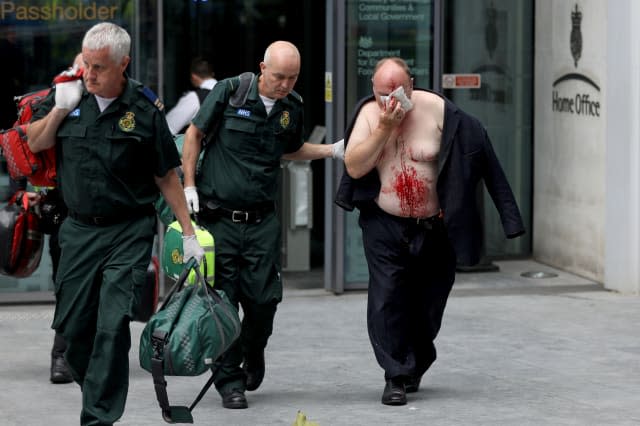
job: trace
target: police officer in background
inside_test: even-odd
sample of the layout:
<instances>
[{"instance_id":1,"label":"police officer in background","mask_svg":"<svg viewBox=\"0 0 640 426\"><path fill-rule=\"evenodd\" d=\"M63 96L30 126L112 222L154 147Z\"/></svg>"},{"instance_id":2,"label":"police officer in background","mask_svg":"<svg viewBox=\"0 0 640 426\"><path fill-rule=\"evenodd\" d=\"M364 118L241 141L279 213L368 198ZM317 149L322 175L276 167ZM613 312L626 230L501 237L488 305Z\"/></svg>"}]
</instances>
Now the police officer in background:
<instances>
[{"instance_id":1,"label":"police officer in background","mask_svg":"<svg viewBox=\"0 0 640 426\"><path fill-rule=\"evenodd\" d=\"M184 260L194 257L199 263L204 253L196 239L175 167L181 163L164 116L150 91L124 73L130 61L130 36L124 29L106 21L93 26L85 35L82 43L83 81L60 83L34 114L34 120L28 128L29 146L35 153L56 145L58 181L69 215L60 228L59 243L62 251L55 284L57 303L52 327L62 334L68 346L65 356L74 379L82 389L81 425L112 425L122 416L126 401L129 377L130 321L136 316L156 229L156 218L153 204L160 191L174 212L183 230Z\"/></svg>"},{"instance_id":2,"label":"police officer in background","mask_svg":"<svg viewBox=\"0 0 640 426\"><path fill-rule=\"evenodd\" d=\"M294 45L285 41L276 41L267 48L260 66L260 74L251 82L245 103L235 108L228 104L231 88L228 80L221 80L208 96L186 132L183 150L184 190L189 209L199 213L201 223L216 239L215 287L224 290L234 305L242 305L243 315L241 337L227 353L224 364L215 376L215 385L222 397L222 404L225 408L238 409L249 407L244 392L257 389L263 380L265 370L264 351L271 333L277 305L282 300L282 284L280 276L281 230L275 207L280 171L280 160L308 160L324 158L343 158L344 142L332 144L304 143L302 99L293 89L300 72L300 54ZM209 133L200 172L196 179L196 163L202 147L201 140Z\"/></svg>"}]
</instances>

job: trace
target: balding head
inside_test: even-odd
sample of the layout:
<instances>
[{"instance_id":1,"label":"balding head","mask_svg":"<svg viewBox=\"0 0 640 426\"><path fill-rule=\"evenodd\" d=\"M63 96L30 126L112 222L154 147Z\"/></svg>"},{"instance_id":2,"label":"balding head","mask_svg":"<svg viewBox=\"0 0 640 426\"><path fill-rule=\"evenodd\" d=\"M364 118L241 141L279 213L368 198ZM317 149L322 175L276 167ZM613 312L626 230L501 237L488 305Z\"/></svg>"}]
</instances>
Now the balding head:
<instances>
[{"instance_id":1,"label":"balding head","mask_svg":"<svg viewBox=\"0 0 640 426\"><path fill-rule=\"evenodd\" d=\"M285 62L292 65L297 66L299 70L301 60L299 52L296 46L287 41L277 41L269 45L265 51L263 62L268 65Z\"/></svg>"},{"instance_id":2,"label":"balding head","mask_svg":"<svg viewBox=\"0 0 640 426\"><path fill-rule=\"evenodd\" d=\"M385 96L402 85L406 94L410 99L413 86L413 80L411 76L409 68L403 59L396 57L388 57L380 60L375 66L372 79L374 96L375 95L378 102L380 102L380 96Z\"/></svg>"},{"instance_id":3,"label":"balding head","mask_svg":"<svg viewBox=\"0 0 640 426\"><path fill-rule=\"evenodd\" d=\"M299 52L296 46L289 42L285 41L276 41L267 47L263 60L260 64L261 74L259 84L259 88L260 94L272 99L281 99L285 97L292 91L300 72L301 61Z\"/></svg>"}]
</instances>

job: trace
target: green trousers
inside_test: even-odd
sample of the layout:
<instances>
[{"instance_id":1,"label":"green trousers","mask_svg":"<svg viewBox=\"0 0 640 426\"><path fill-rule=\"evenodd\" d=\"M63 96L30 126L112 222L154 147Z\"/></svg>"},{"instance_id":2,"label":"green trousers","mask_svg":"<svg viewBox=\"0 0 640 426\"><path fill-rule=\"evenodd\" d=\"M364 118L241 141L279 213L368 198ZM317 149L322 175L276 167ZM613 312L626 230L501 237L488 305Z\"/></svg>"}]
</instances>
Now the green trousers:
<instances>
[{"instance_id":1,"label":"green trousers","mask_svg":"<svg viewBox=\"0 0 640 426\"><path fill-rule=\"evenodd\" d=\"M111 425L121 417L124 411L129 384L129 360L128 355L131 345L130 322L136 313L145 279L146 270L150 260L153 240L155 233L155 216L148 216L109 226L89 226L69 218L62 224L59 235L61 256L55 283L56 299L56 308L52 327L66 339L68 346L65 357L75 381L80 385L82 392L81 425Z\"/></svg>"},{"instance_id":2,"label":"green trousers","mask_svg":"<svg viewBox=\"0 0 640 426\"><path fill-rule=\"evenodd\" d=\"M269 337L272 333L273 323L277 305L282 299L282 284L280 274L281 232L278 216L272 212L262 222L255 224L234 223L230 218L220 218L212 222L205 222L201 224L213 235L215 243L215 288L224 290L235 307L242 307L242 327L240 339L224 354L224 361L215 377L215 386L222 395L232 389L245 390L245 376L240 366L245 354L262 351L266 346Z\"/></svg>"}]
</instances>

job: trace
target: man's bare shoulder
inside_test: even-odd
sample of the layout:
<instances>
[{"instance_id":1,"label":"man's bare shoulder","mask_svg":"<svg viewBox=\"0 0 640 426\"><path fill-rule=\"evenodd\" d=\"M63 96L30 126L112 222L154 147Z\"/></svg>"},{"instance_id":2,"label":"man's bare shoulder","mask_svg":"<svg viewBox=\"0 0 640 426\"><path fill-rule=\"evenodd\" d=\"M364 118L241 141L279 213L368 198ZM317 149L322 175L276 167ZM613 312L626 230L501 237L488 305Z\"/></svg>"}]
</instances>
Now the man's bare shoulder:
<instances>
[{"instance_id":1,"label":"man's bare shoulder","mask_svg":"<svg viewBox=\"0 0 640 426\"><path fill-rule=\"evenodd\" d=\"M434 106L440 106L444 109L444 98L432 92L421 90L413 90L411 98L412 102L417 103L422 103Z\"/></svg>"},{"instance_id":2,"label":"man's bare shoulder","mask_svg":"<svg viewBox=\"0 0 640 426\"><path fill-rule=\"evenodd\" d=\"M365 119L368 121L377 120L380 113L380 109L374 99L363 104L360 108L357 113L357 119L361 120Z\"/></svg>"},{"instance_id":3,"label":"man's bare shoulder","mask_svg":"<svg viewBox=\"0 0 640 426\"><path fill-rule=\"evenodd\" d=\"M372 111L377 112L379 111L379 108L374 98L371 100L363 104L360 110L361 112L365 112L368 113Z\"/></svg>"},{"instance_id":4,"label":"man's bare shoulder","mask_svg":"<svg viewBox=\"0 0 640 426\"><path fill-rule=\"evenodd\" d=\"M436 114L440 117L444 117L445 103L444 98L432 92L421 90L414 90L412 93L411 100L414 105L414 108L420 111L429 111Z\"/></svg>"}]
</instances>

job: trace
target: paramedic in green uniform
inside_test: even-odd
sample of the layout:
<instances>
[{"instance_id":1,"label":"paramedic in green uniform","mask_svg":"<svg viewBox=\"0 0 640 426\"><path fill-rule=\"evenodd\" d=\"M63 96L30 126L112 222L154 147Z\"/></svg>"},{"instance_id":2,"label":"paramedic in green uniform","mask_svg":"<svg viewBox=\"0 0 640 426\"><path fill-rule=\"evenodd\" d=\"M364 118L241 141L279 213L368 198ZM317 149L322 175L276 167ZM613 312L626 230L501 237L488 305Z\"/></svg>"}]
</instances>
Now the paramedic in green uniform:
<instances>
[{"instance_id":1,"label":"paramedic in green uniform","mask_svg":"<svg viewBox=\"0 0 640 426\"><path fill-rule=\"evenodd\" d=\"M267 48L260 66L260 74L251 82L245 103L239 107L232 107L228 102L232 86L229 79L219 82L208 95L186 132L183 150L184 190L190 210L197 212L202 223L214 237L216 246L215 267L215 287L225 291L235 306L242 306L243 316L241 337L228 352L223 365L214 378L225 408L248 408L244 390L256 390L264 377L264 350L271 332L277 305L282 300L282 285L280 276L281 230L275 208L280 172L280 160L308 160L324 158L343 158L343 142L332 144L313 144L304 142L302 99L293 89L300 72L300 56L297 48L289 42L276 41ZM210 132L214 136L205 148L200 171L196 180L196 163L202 148L201 141Z\"/></svg>"},{"instance_id":2,"label":"paramedic in green uniform","mask_svg":"<svg viewBox=\"0 0 640 426\"><path fill-rule=\"evenodd\" d=\"M126 401L129 377L130 321L135 319L156 230L156 218L153 204L161 191L183 228L184 259L193 257L200 261L204 252L197 242L190 220L183 191L174 168L181 163L163 113L154 103L152 93L124 73L129 63L130 37L124 29L111 23L99 23L87 32L82 42L83 80L58 84L50 97L43 102L28 130L29 144L34 152L56 145L58 183L69 212L59 231L61 254L55 285L57 303L52 327L62 334L68 345L65 357L74 379L82 389L82 408L80 419L81 425L112 425L123 415Z\"/></svg>"}]
</instances>

